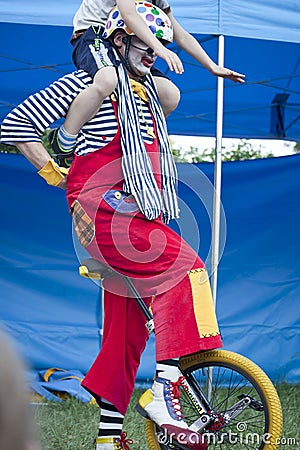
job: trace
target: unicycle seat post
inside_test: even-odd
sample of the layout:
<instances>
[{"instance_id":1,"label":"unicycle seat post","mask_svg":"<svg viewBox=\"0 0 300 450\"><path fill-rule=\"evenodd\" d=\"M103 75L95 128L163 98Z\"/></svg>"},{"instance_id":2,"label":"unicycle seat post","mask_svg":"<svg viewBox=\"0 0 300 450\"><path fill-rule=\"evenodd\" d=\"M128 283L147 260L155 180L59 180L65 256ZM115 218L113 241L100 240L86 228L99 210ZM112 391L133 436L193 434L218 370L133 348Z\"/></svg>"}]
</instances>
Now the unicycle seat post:
<instances>
[{"instance_id":1,"label":"unicycle seat post","mask_svg":"<svg viewBox=\"0 0 300 450\"><path fill-rule=\"evenodd\" d=\"M113 269L101 263L97 260L93 258L90 258L83 261L82 262L79 268L79 272L81 276L88 278L102 280L117 275L122 278L128 288L130 293L138 305L144 315L146 319L146 327L150 335L154 330L154 324L153 317L151 313L145 303L143 299L140 295L133 282L132 279L125 275L121 274L117 272Z\"/></svg>"},{"instance_id":2,"label":"unicycle seat post","mask_svg":"<svg viewBox=\"0 0 300 450\"><path fill-rule=\"evenodd\" d=\"M144 301L137 290L131 278L122 275L122 277L124 281L128 287L130 292L133 296L136 302L143 313L145 317L147 322L145 324L148 330L149 334L150 334L155 331L154 330L154 325L153 316L146 305Z\"/></svg>"}]
</instances>

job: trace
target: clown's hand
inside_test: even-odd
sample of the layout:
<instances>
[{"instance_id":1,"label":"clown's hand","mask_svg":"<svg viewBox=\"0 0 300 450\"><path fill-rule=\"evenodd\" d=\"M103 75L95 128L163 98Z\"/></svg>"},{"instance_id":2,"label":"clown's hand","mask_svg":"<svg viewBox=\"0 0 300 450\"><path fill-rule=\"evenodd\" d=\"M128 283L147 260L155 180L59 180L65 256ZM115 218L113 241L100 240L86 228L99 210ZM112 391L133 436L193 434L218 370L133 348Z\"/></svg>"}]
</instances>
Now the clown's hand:
<instances>
[{"instance_id":1,"label":"clown's hand","mask_svg":"<svg viewBox=\"0 0 300 450\"><path fill-rule=\"evenodd\" d=\"M67 181L68 169L58 166L58 164L51 158L38 172L38 173L49 185L56 186L62 189L66 189L67 187Z\"/></svg>"}]
</instances>

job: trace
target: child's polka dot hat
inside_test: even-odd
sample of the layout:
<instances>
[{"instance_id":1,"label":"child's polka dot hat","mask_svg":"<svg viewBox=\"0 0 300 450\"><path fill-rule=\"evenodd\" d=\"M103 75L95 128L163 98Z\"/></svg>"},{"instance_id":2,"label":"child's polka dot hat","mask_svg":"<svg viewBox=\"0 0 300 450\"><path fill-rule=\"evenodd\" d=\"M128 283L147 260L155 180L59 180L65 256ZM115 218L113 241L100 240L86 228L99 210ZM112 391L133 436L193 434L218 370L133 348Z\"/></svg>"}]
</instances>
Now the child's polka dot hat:
<instances>
[{"instance_id":1,"label":"child's polka dot hat","mask_svg":"<svg viewBox=\"0 0 300 450\"><path fill-rule=\"evenodd\" d=\"M167 15L159 8L147 2L135 2L136 6L137 13L141 16L151 31L157 38L165 41L169 43L173 42L173 30L171 22ZM114 7L110 13L102 37L107 40L115 30L120 29L124 30L128 35L135 35L125 24L117 7Z\"/></svg>"}]
</instances>

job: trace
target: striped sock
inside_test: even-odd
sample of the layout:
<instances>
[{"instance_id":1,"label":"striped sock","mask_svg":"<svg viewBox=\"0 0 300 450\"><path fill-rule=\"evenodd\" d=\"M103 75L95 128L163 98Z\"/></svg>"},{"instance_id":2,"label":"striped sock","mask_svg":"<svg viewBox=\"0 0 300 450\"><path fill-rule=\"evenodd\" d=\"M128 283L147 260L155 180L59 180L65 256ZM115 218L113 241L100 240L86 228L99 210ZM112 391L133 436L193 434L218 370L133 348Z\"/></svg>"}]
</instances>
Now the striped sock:
<instances>
[{"instance_id":1,"label":"striped sock","mask_svg":"<svg viewBox=\"0 0 300 450\"><path fill-rule=\"evenodd\" d=\"M156 376L167 379L174 382L177 381L180 375L179 368L179 358L176 358L172 359L160 361L157 361L156 366Z\"/></svg>"},{"instance_id":2,"label":"striped sock","mask_svg":"<svg viewBox=\"0 0 300 450\"><path fill-rule=\"evenodd\" d=\"M99 427L98 437L115 437L119 438L121 434L123 425L124 417L115 407L113 404L102 398L101 397L100 403L101 413Z\"/></svg>"},{"instance_id":3,"label":"striped sock","mask_svg":"<svg viewBox=\"0 0 300 450\"><path fill-rule=\"evenodd\" d=\"M67 152L71 151L74 147L76 142L77 134L75 135L71 134L67 131L65 129L62 125L58 131L57 137L59 145L60 149L61 147L62 152Z\"/></svg>"}]
</instances>

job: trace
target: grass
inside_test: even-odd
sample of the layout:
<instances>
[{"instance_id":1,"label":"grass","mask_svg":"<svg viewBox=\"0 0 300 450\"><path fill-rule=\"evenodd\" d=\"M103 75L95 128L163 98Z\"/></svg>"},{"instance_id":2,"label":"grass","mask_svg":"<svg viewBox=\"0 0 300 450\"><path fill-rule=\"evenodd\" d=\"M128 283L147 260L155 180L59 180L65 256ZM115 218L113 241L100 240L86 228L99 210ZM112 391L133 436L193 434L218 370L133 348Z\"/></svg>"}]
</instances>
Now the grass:
<instances>
[{"instance_id":1,"label":"grass","mask_svg":"<svg viewBox=\"0 0 300 450\"><path fill-rule=\"evenodd\" d=\"M34 413L35 419L40 435L43 450L68 450L66 449L78 450L82 449L89 450L95 450L93 442L97 434L99 418L100 413L98 407L84 404L73 398L69 398L63 403L47 403L34 406ZM299 385L295 385L279 384L277 388L282 405L284 421L283 432L283 442L279 449L282 450L298 450L300 447L300 425L299 421L300 401L300 392ZM145 436L145 421L135 410L135 405L142 392L142 389L136 389L133 395L128 412L126 416L124 430L128 431L128 436L134 440L134 444L130 448L133 450L147 450L148 448Z\"/></svg>"},{"instance_id":2,"label":"grass","mask_svg":"<svg viewBox=\"0 0 300 450\"><path fill-rule=\"evenodd\" d=\"M300 447L300 417L299 413L300 409L300 385L293 385L281 384L277 386L277 391L281 402L283 414L283 430L282 437L283 435L282 445L278 448L281 450L298 450ZM285 438L286 440L290 439L290 443L285 442Z\"/></svg>"},{"instance_id":3,"label":"grass","mask_svg":"<svg viewBox=\"0 0 300 450\"><path fill-rule=\"evenodd\" d=\"M73 398L69 398L63 403L54 403L48 402L45 404L41 403L34 407L34 416L40 435L43 450L68 450L66 449L79 450L81 449L90 450L95 450L94 440L98 433L98 428L100 412L99 407L84 404ZM124 430L128 432L128 437L132 438L135 443L130 447L134 450L148 450L145 435L145 421L135 410L135 405L143 390L137 388L133 395L132 400L126 415Z\"/></svg>"}]
</instances>

